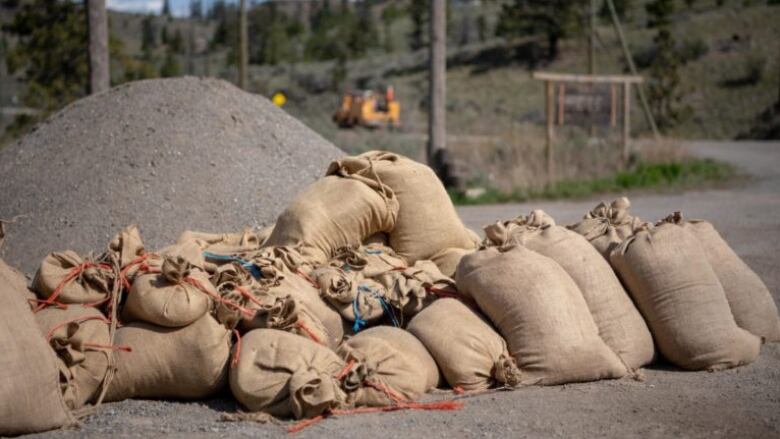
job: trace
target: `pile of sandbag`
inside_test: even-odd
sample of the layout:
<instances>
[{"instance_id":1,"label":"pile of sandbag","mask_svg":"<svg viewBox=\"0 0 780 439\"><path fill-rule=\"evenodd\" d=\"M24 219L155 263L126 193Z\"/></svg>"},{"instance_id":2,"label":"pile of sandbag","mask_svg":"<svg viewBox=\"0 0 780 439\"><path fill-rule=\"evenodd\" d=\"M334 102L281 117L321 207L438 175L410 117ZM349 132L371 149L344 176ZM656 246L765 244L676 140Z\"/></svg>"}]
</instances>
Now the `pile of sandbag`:
<instances>
[{"instance_id":1,"label":"pile of sandbag","mask_svg":"<svg viewBox=\"0 0 780 439\"><path fill-rule=\"evenodd\" d=\"M684 220L678 212L652 225L630 214L627 198L597 205L577 224L565 227L541 210L486 226L483 240L463 225L441 183L429 168L392 153L371 152L333 162L323 177L303 191L279 217L274 227L227 233L183 232L174 245L153 252L145 248L137 226L119 232L99 257L69 251L51 253L42 262L28 290L26 279L0 262L4 323L20 336L3 331L9 353L0 358L8 374L2 384L2 435L31 432L73 423L103 401L142 398L199 399L228 388L248 412L229 415L230 419L263 419L268 416L321 419L325 416L407 408L449 410L460 407L453 401L417 402L430 390L446 386L456 393L636 377L640 368L662 358L684 369L711 371L750 363L757 357L762 341L780 341L780 322L773 299L760 279L729 247L708 222Z\"/></svg>"}]
</instances>

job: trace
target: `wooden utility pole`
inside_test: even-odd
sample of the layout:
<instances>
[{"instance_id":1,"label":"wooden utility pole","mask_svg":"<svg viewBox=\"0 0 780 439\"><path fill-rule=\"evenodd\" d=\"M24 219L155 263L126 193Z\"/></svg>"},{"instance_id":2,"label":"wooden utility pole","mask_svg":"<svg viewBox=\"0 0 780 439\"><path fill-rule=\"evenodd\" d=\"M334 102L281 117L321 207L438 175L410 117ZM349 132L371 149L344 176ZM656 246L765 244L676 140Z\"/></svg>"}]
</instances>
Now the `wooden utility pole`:
<instances>
[{"instance_id":1,"label":"wooden utility pole","mask_svg":"<svg viewBox=\"0 0 780 439\"><path fill-rule=\"evenodd\" d=\"M89 92L92 94L101 92L109 89L110 83L108 41L108 22L105 4L105 0L85 0L87 8L88 38L88 51L90 82Z\"/></svg>"},{"instance_id":2,"label":"wooden utility pole","mask_svg":"<svg viewBox=\"0 0 780 439\"><path fill-rule=\"evenodd\" d=\"M239 58L238 80L240 88L246 90L248 85L248 60L249 56L248 43L248 30L246 4L246 0L240 0L239 17Z\"/></svg>"},{"instance_id":3,"label":"wooden utility pole","mask_svg":"<svg viewBox=\"0 0 780 439\"><path fill-rule=\"evenodd\" d=\"M595 39L596 9L596 4L595 0L589 0L589 27L588 50L588 72L591 76L595 74Z\"/></svg>"},{"instance_id":4,"label":"wooden utility pole","mask_svg":"<svg viewBox=\"0 0 780 439\"><path fill-rule=\"evenodd\" d=\"M446 0L430 0L430 35L429 110L429 138L427 152L428 164L435 169L439 168L440 163L434 163L437 157L441 157L443 152L446 148L446 25Z\"/></svg>"}]
</instances>

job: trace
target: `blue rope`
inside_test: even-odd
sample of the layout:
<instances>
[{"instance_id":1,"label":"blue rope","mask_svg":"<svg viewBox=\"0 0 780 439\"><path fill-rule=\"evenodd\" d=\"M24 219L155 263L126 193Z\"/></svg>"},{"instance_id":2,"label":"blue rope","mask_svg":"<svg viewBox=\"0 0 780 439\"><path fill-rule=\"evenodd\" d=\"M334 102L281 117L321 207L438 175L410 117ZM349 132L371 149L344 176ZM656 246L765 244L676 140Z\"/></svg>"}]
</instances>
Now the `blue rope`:
<instances>
[{"instance_id":1,"label":"blue rope","mask_svg":"<svg viewBox=\"0 0 780 439\"><path fill-rule=\"evenodd\" d=\"M393 312L389 305L382 296L372 289L363 285L359 285L355 298L353 301L353 312L355 316L355 321L353 325L353 331L356 333L365 328L367 322L360 317L360 315L358 303L361 292L365 292L370 293L379 300L385 314L389 316L394 326L399 327L400 326Z\"/></svg>"},{"instance_id":2,"label":"blue rope","mask_svg":"<svg viewBox=\"0 0 780 439\"><path fill-rule=\"evenodd\" d=\"M238 262L242 267L242 268L246 269L257 279L262 278L262 273L259 267L258 267L253 263L236 256L226 255L221 255L209 252L203 252L203 256L208 259L219 261L230 262Z\"/></svg>"}]
</instances>

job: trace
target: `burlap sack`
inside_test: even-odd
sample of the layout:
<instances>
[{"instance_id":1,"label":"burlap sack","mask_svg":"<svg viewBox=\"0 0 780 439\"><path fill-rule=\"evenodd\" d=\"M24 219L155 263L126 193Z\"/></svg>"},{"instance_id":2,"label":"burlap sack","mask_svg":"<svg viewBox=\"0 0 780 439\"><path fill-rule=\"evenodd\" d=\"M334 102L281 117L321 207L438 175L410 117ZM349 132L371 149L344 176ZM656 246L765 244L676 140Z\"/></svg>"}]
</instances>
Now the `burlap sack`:
<instances>
[{"instance_id":1,"label":"burlap sack","mask_svg":"<svg viewBox=\"0 0 780 439\"><path fill-rule=\"evenodd\" d=\"M334 347L343 339L343 329L340 315L319 297L319 287L314 279L302 270L300 255L292 247L267 247L252 255L243 255L251 261L249 269L245 268L245 262L235 262L219 267L212 278L212 283L216 284L223 301L217 304L217 314L222 322L231 327L238 323L240 328L245 331L258 328L270 328L288 331L305 336L319 343ZM289 267L299 267L295 272Z\"/></svg>"},{"instance_id":2,"label":"burlap sack","mask_svg":"<svg viewBox=\"0 0 780 439\"><path fill-rule=\"evenodd\" d=\"M256 329L246 334L241 340L241 344L235 346L229 374L230 387L235 398L249 410L266 412L274 416L283 417L307 418L319 415L330 409L346 407L347 396L340 386L339 375L346 365L334 352L303 337L271 329Z\"/></svg>"},{"instance_id":3,"label":"burlap sack","mask_svg":"<svg viewBox=\"0 0 780 439\"><path fill-rule=\"evenodd\" d=\"M457 266L462 258L462 257L475 251L474 249L449 248L440 251L431 257L431 260L445 276L451 277L454 276Z\"/></svg>"},{"instance_id":4,"label":"burlap sack","mask_svg":"<svg viewBox=\"0 0 780 439\"><path fill-rule=\"evenodd\" d=\"M98 303L106 300L110 291L113 274L111 267L94 261L82 259L79 255L72 251L50 253L42 262L32 282L32 288L41 299L51 302L58 302L66 304L79 304Z\"/></svg>"},{"instance_id":5,"label":"burlap sack","mask_svg":"<svg viewBox=\"0 0 780 439\"><path fill-rule=\"evenodd\" d=\"M254 310L253 314L241 320L240 328L245 332L257 329L276 329L292 333L309 339L323 346L334 348L343 337L343 326L339 326L337 335L333 335L327 326L300 300L291 296L279 296L269 293L267 289L253 290L256 298L262 305L246 303L246 307ZM219 305L224 308L224 303Z\"/></svg>"},{"instance_id":6,"label":"burlap sack","mask_svg":"<svg viewBox=\"0 0 780 439\"><path fill-rule=\"evenodd\" d=\"M356 245L344 247L336 250L334 257L329 261L328 265L338 267L347 272L359 272L364 277L371 278L391 270L403 269L407 267L407 263L396 254L394 250L386 246L379 244L370 244L366 245Z\"/></svg>"},{"instance_id":7,"label":"burlap sack","mask_svg":"<svg viewBox=\"0 0 780 439\"><path fill-rule=\"evenodd\" d=\"M780 319L776 305L769 290L758 275L737 255L709 222L702 220L685 220L679 211L664 220L679 225L696 237L705 253L706 257L722 286L734 318L738 326L759 337L763 337L765 341L771 342L780 341Z\"/></svg>"},{"instance_id":8,"label":"burlap sack","mask_svg":"<svg viewBox=\"0 0 780 439\"><path fill-rule=\"evenodd\" d=\"M168 257L174 259L180 258L186 261L192 266L204 271L207 271L207 264L203 252L200 247L196 242L191 241L180 244L175 244L164 248L156 252L162 257L157 259L157 265L161 265L165 257Z\"/></svg>"},{"instance_id":9,"label":"burlap sack","mask_svg":"<svg viewBox=\"0 0 780 439\"><path fill-rule=\"evenodd\" d=\"M439 296L451 297L457 294L457 289L453 280L442 274L433 262L426 260L417 261L414 265L403 270L396 270L385 272L374 279L387 290L386 299L389 304L396 309L400 310L404 318L410 318L423 309Z\"/></svg>"},{"instance_id":10,"label":"burlap sack","mask_svg":"<svg viewBox=\"0 0 780 439\"><path fill-rule=\"evenodd\" d=\"M60 386L57 358L39 331L33 315L26 301L22 287L26 290L26 281L21 274L7 265L0 258L0 341L0 371L0 435L17 435L55 429L75 422L63 398Z\"/></svg>"},{"instance_id":11,"label":"burlap sack","mask_svg":"<svg viewBox=\"0 0 780 439\"><path fill-rule=\"evenodd\" d=\"M419 339L435 359L449 385L454 388L459 387L467 391L483 390L496 385L517 386L521 380L521 374L513 357L509 354L505 340L476 312L458 300L450 298L444 298L436 301L414 317L406 329Z\"/></svg>"},{"instance_id":12,"label":"burlap sack","mask_svg":"<svg viewBox=\"0 0 780 439\"><path fill-rule=\"evenodd\" d=\"M260 248L265 238L250 229L246 229L241 232L233 233L224 233L220 234L192 231L186 231L181 234L177 240L177 244L186 244L192 242L198 245L202 251L222 255L227 255L256 250Z\"/></svg>"},{"instance_id":13,"label":"burlap sack","mask_svg":"<svg viewBox=\"0 0 780 439\"><path fill-rule=\"evenodd\" d=\"M717 370L751 363L758 355L761 342L759 338L738 327L734 320L723 290L712 268L707 261L705 253L695 237L680 226L669 223L663 223L652 229L639 231L626 240L611 253L611 262L631 293L654 336L655 341L661 353L671 362L683 368L693 370Z\"/></svg>"},{"instance_id":14,"label":"burlap sack","mask_svg":"<svg viewBox=\"0 0 780 439\"><path fill-rule=\"evenodd\" d=\"M398 211L398 203L392 190L383 185L372 187L354 179L343 178L336 176L328 176L318 180L303 191L296 198L279 217L273 231L264 245L291 245L302 244L302 254L314 262L324 263L328 261L336 249L349 245L362 243L364 239L378 232L389 232L395 228Z\"/></svg>"},{"instance_id":15,"label":"burlap sack","mask_svg":"<svg viewBox=\"0 0 780 439\"><path fill-rule=\"evenodd\" d=\"M414 400L424 393L436 387L440 380L439 370L433 358L420 341L407 331L389 326L377 326L361 332L344 342L338 349L339 355L347 362L355 362L344 380L344 386L350 393L350 399L355 405L380 406L390 405L397 402Z\"/></svg>"},{"instance_id":16,"label":"burlap sack","mask_svg":"<svg viewBox=\"0 0 780 439\"><path fill-rule=\"evenodd\" d=\"M520 217L514 220L486 227L487 240L495 240L494 244L501 245L515 243L523 246L555 261L569 274L581 291L603 340L632 370L653 362L655 351L652 336L646 324L609 264L584 237L561 226L557 226L552 218L541 210L535 210L527 217Z\"/></svg>"},{"instance_id":17,"label":"burlap sack","mask_svg":"<svg viewBox=\"0 0 780 439\"><path fill-rule=\"evenodd\" d=\"M327 266L315 270L314 274L320 287L321 297L335 309L345 319L351 322L355 322L354 331L360 331L368 324L377 322L388 312L387 291L382 285L371 279L365 279L360 271L346 271L339 267Z\"/></svg>"},{"instance_id":18,"label":"burlap sack","mask_svg":"<svg viewBox=\"0 0 780 439\"><path fill-rule=\"evenodd\" d=\"M213 395L223 388L227 379L227 370L231 344L231 332L215 320L209 313L190 325L180 328L165 328L143 323L132 323L119 328L116 333L115 344L130 347L133 352L117 351L115 355L117 370L104 401L117 401L129 398L166 398L199 399Z\"/></svg>"},{"instance_id":19,"label":"burlap sack","mask_svg":"<svg viewBox=\"0 0 780 439\"><path fill-rule=\"evenodd\" d=\"M338 175L359 180L371 185L386 185L394 192L400 206L395 227L389 230L390 246L410 264L420 260L428 259L439 251L448 248L458 248L471 249L476 247L473 236L462 223L443 185L431 168L399 155L380 151L370 151L357 156L345 158L332 162L327 172L328 175Z\"/></svg>"},{"instance_id":20,"label":"burlap sack","mask_svg":"<svg viewBox=\"0 0 780 439\"><path fill-rule=\"evenodd\" d=\"M65 309L54 307L46 308L35 314L36 321L42 334L57 354L61 375L61 384L65 401L70 409L75 410L92 401L105 379L112 348L109 333L109 320L96 308L73 305Z\"/></svg>"},{"instance_id":21,"label":"burlap sack","mask_svg":"<svg viewBox=\"0 0 780 439\"><path fill-rule=\"evenodd\" d=\"M598 330L579 289L569 275L555 261L518 245L501 249L493 247L465 256L458 267L455 280L461 292L470 295L495 325L504 338L522 373L522 383L549 385L621 377L627 374L627 368L598 335Z\"/></svg>"},{"instance_id":22,"label":"burlap sack","mask_svg":"<svg viewBox=\"0 0 780 439\"><path fill-rule=\"evenodd\" d=\"M129 322L141 321L165 327L180 327L188 325L202 317L210 308L212 304L212 297L217 296L216 290L205 273L191 265L181 257L174 258L166 257L162 265L161 273L156 273L141 275L134 280L122 313L123 320Z\"/></svg>"},{"instance_id":23,"label":"burlap sack","mask_svg":"<svg viewBox=\"0 0 780 439\"><path fill-rule=\"evenodd\" d=\"M319 336L310 338L334 348L343 340L343 330L341 318L338 312L326 304L320 296L319 287L314 280L299 273L295 273L286 268L286 266L276 270L273 278L264 276L257 281L261 286L261 301L266 304L271 303L276 299L292 300L296 303L291 309L288 305L285 309L296 311L284 314L289 317L297 314L304 318L303 325L307 324L306 320L310 320L309 329L316 332L317 326L321 326L324 331L325 338ZM303 330L306 334L306 329L300 327L296 330Z\"/></svg>"},{"instance_id":24,"label":"burlap sack","mask_svg":"<svg viewBox=\"0 0 780 439\"><path fill-rule=\"evenodd\" d=\"M108 245L108 252L114 254L119 263L122 268L127 266L145 253L145 248L137 225L130 225L114 236Z\"/></svg>"},{"instance_id":25,"label":"burlap sack","mask_svg":"<svg viewBox=\"0 0 780 439\"><path fill-rule=\"evenodd\" d=\"M609 260L609 253L624 240L645 224L639 218L629 214L630 202L625 196L612 201L609 205L603 202L599 203L595 208L586 214L580 222L566 227L584 236L597 250L605 259Z\"/></svg>"}]
</instances>

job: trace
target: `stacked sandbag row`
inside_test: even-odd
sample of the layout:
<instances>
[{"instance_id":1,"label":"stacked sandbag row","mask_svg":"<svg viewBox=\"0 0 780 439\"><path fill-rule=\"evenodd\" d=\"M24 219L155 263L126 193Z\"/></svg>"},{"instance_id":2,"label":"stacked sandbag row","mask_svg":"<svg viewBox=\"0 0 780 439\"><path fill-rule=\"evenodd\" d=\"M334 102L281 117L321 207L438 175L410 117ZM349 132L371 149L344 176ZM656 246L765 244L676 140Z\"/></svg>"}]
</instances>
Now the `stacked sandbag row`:
<instances>
[{"instance_id":1,"label":"stacked sandbag row","mask_svg":"<svg viewBox=\"0 0 780 439\"><path fill-rule=\"evenodd\" d=\"M100 390L107 402L136 397L197 398L209 396L220 390L226 382L226 369L231 343L231 332L214 318L214 303L219 297L205 270L206 263L198 246L191 243L175 245L154 253L146 252L136 226L130 226L121 232L109 243L107 252L95 261L81 258L73 252L53 253L45 258L33 281L33 288L40 298L34 302L33 310L41 330L59 357L65 402L73 410L95 401ZM122 324L111 337L109 329L117 316ZM105 379L110 368L111 380Z\"/></svg>"},{"instance_id":2,"label":"stacked sandbag row","mask_svg":"<svg viewBox=\"0 0 780 439\"><path fill-rule=\"evenodd\" d=\"M618 356L629 369L635 369L650 363L654 357L653 339L645 323L612 269L604 259L582 236L556 224L552 218L541 210L535 210L528 216L486 227L486 245L504 247L515 243L551 260L548 264L561 266L563 273L558 277L571 279L587 305L582 311L589 311L598 329L598 335Z\"/></svg>"},{"instance_id":3,"label":"stacked sandbag row","mask_svg":"<svg viewBox=\"0 0 780 439\"><path fill-rule=\"evenodd\" d=\"M717 370L750 363L758 356L761 338L767 341L780 340L780 325L775 304L768 290L758 277L730 248L709 223L702 221L685 222L678 213L655 224L645 223L628 213L628 199L619 199L607 206L603 203L570 228L579 232L605 253L614 269L623 281L647 323L662 355L677 366L694 370Z\"/></svg>"}]
</instances>

